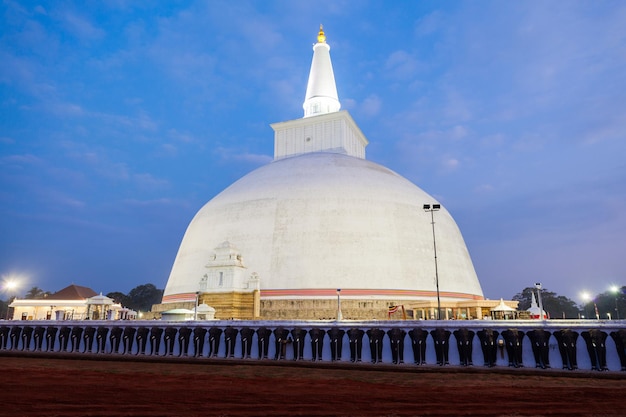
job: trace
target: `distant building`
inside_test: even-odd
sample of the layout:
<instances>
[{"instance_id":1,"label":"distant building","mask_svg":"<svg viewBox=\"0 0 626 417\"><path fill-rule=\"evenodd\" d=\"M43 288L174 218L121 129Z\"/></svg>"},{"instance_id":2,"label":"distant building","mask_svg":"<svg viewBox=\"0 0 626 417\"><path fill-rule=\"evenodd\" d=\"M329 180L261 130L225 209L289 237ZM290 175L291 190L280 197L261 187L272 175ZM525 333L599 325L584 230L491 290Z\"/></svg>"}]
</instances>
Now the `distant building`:
<instances>
[{"instance_id":1,"label":"distant building","mask_svg":"<svg viewBox=\"0 0 626 417\"><path fill-rule=\"evenodd\" d=\"M124 308L119 304L115 304L113 300L101 294L99 295L90 288L73 284L55 293L40 299L14 299L9 307L13 309L13 315L8 319L21 320L79 320L90 319L97 320L131 318L135 318L135 312Z\"/></svg>"}]
</instances>

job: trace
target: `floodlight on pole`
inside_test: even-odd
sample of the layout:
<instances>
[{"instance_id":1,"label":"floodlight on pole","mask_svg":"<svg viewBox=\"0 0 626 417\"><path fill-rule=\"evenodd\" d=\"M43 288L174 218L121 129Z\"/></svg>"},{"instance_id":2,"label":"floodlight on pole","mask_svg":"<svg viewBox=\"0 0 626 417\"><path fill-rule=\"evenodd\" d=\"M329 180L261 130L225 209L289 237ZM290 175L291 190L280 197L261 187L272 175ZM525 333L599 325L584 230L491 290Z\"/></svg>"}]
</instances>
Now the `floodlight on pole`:
<instances>
[{"instance_id":1,"label":"floodlight on pole","mask_svg":"<svg viewBox=\"0 0 626 417\"><path fill-rule=\"evenodd\" d=\"M440 210L441 206L440 204L424 204L423 207L424 211L431 213L431 219L433 239L434 256L435 268L435 279L437 298L437 312L436 319L439 320L441 319L441 313L440 292L439 288L438 267L437 257L436 240L435 229L434 212Z\"/></svg>"},{"instance_id":2,"label":"floodlight on pole","mask_svg":"<svg viewBox=\"0 0 626 417\"><path fill-rule=\"evenodd\" d=\"M591 300L591 296L587 291L583 291L580 295L584 303L583 306L584 311L587 318L590 318L590 315L587 314L587 305L590 301Z\"/></svg>"},{"instance_id":3,"label":"floodlight on pole","mask_svg":"<svg viewBox=\"0 0 626 417\"><path fill-rule=\"evenodd\" d=\"M3 291L5 291L9 297L7 301L7 306L6 311L4 317L7 321L9 318L9 312L11 301L10 297L13 292L19 287L19 283L17 280L13 279L6 279L3 284Z\"/></svg>"},{"instance_id":4,"label":"floodlight on pole","mask_svg":"<svg viewBox=\"0 0 626 417\"><path fill-rule=\"evenodd\" d=\"M342 320L341 301L340 297L341 291L341 289L337 289L336 291L337 297L337 321L341 321Z\"/></svg>"},{"instance_id":5,"label":"floodlight on pole","mask_svg":"<svg viewBox=\"0 0 626 417\"><path fill-rule=\"evenodd\" d=\"M544 320L544 313L541 294L542 286L542 284L538 282L534 284L537 290L537 294L539 309L539 318L540 320Z\"/></svg>"},{"instance_id":6,"label":"floodlight on pole","mask_svg":"<svg viewBox=\"0 0 626 417\"><path fill-rule=\"evenodd\" d=\"M617 285L613 285L611 288L611 293L612 291L615 295L615 305L616 319L618 320L620 319L618 305L618 298L620 291L619 287Z\"/></svg>"}]
</instances>

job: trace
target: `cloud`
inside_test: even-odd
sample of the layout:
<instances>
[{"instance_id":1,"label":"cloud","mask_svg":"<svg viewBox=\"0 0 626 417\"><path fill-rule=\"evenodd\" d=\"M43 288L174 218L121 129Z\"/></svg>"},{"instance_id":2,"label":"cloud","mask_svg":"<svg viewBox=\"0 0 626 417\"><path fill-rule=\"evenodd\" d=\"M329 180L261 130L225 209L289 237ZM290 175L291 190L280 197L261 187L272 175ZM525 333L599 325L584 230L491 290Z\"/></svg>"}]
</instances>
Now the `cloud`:
<instances>
[{"instance_id":1,"label":"cloud","mask_svg":"<svg viewBox=\"0 0 626 417\"><path fill-rule=\"evenodd\" d=\"M425 36L430 35L440 30L443 24L444 19L443 15L441 11L434 11L418 19L415 25L415 32L417 36Z\"/></svg>"},{"instance_id":2,"label":"cloud","mask_svg":"<svg viewBox=\"0 0 626 417\"><path fill-rule=\"evenodd\" d=\"M0 139L0 143L7 145L11 145L15 143L16 142L13 138L5 136L1 136Z\"/></svg>"},{"instance_id":3,"label":"cloud","mask_svg":"<svg viewBox=\"0 0 626 417\"><path fill-rule=\"evenodd\" d=\"M32 154L16 154L12 155L8 155L0 157L0 164L5 165L30 165L39 164L43 161L40 157Z\"/></svg>"},{"instance_id":4,"label":"cloud","mask_svg":"<svg viewBox=\"0 0 626 417\"><path fill-rule=\"evenodd\" d=\"M453 171L459 168L460 164L459 160L455 158L451 157L447 157L442 160L442 168L446 171L448 172Z\"/></svg>"},{"instance_id":5,"label":"cloud","mask_svg":"<svg viewBox=\"0 0 626 417\"><path fill-rule=\"evenodd\" d=\"M182 132L176 129L168 129L168 137L178 142L186 144L197 143L198 139L191 133L187 132Z\"/></svg>"},{"instance_id":6,"label":"cloud","mask_svg":"<svg viewBox=\"0 0 626 417\"><path fill-rule=\"evenodd\" d=\"M263 165L268 163L272 161L273 157L268 155L251 153L240 149L234 148L217 147L215 150L215 154L219 156L221 160L226 161L238 161L247 162L251 163L255 165Z\"/></svg>"},{"instance_id":7,"label":"cloud","mask_svg":"<svg viewBox=\"0 0 626 417\"><path fill-rule=\"evenodd\" d=\"M132 207L160 207L177 206L181 205L181 203L171 199L167 198L159 198L157 199L144 200L134 199L124 199L123 202L126 205Z\"/></svg>"},{"instance_id":8,"label":"cloud","mask_svg":"<svg viewBox=\"0 0 626 417\"><path fill-rule=\"evenodd\" d=\"M373 116L377 115L380 111L382 103L380 98L376 95L371 95L364 99L362 105L361 103L360 109L363 114L367 116Z\"/></svg>"},{"instance_id":9,"label":"cloud","mask_svg":"<svg viewBox=\"0 0 626 417\"><path fill-rule=\"evenodd\" d=\"M160 189L168 187L170 185L169 181L161 179L155 177L151 174L147 173L142 173L138 174L133 174L133 182L141 189Z\"/></svg>"},{"instance_id":10,"label":"cloud","mask_svg":"<svg viewBox=\"0 0 626 417\"><path fill-rule=\"evenodd\" d=\"M76 38L83 42L90 40L99 40L105 37L105 31L97 27L84 16L80 16L72 11L63 11L56 15L63 23L68 32L72 33Z\"/></svg>"},{"instance_id":11,"label":"cloud","mask_svg":"<svg viewBox=\"0 0 626 417\"><path fill-rule=\"evenodd\" d=\"M492 184L481 184L476 187L475 188L475 192L479 194L489 193L493 192L495 188L494 187Z\"/></svg>"},{"instance_id":12,"label":"cloud","mask_svg":"<svg viewBox=\"0 0 626 417\"><path fill-rule=\"evenodd\" d=\"M417 58L411 54L403 50L398 50L390 54L385 63L385 73L386 77L396 80L409 80L415 78L421 66Z\"/></svg>"}]
</instances>

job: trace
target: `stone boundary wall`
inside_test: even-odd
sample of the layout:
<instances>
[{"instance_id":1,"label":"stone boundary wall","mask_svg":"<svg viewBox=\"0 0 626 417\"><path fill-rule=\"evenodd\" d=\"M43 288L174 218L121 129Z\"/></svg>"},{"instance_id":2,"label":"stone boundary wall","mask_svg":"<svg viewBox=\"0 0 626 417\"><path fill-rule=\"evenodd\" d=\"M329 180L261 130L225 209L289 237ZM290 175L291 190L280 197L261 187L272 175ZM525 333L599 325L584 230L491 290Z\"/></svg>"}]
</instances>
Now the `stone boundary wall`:
<instances>
[{"instance_id":1,"label":"stone boundary wall","mask_svg":"<svg viewBox=\"0 0 626 417\"><path fill-rule=\"evenodd\" d=\"M142 355L154 357L194 357L209 360L216 358L234 358L248 360L300 360L326 362L354 362L391 363L402 366L438 365L442 366L529 367L577 370L626 371L626 321L574 320L548 320L540 323L536 320L414 321L244 321L228 320L171 322L156 320L132 321L0 321L0 352L18 352L79 353L110 358L114 355Z\"/></svg>"}]
</instances>

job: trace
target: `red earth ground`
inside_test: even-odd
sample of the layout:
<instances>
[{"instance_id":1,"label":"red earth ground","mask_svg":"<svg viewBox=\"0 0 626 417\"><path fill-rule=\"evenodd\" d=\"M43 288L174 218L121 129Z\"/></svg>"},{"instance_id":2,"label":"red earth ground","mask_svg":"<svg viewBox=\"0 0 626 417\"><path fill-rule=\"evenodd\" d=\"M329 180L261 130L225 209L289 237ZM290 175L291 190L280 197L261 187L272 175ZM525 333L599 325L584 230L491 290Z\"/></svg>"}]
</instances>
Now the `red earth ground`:
<instances>
[{"instance_id":1,"label":"red earth ground","mask_svg":"<svg viewBox=\"0 0 626 417\"><path fill-rule=\"evenodd\" d=\"M470 367L405 366L275 361L208 359L137 360L121 356L104 357L48 355L8 355L3 353L0 357L2 376L0 383L0 416L185 416L441 416L626 416L626 372L602 372Z\"/></svg>"}]
</instances>

